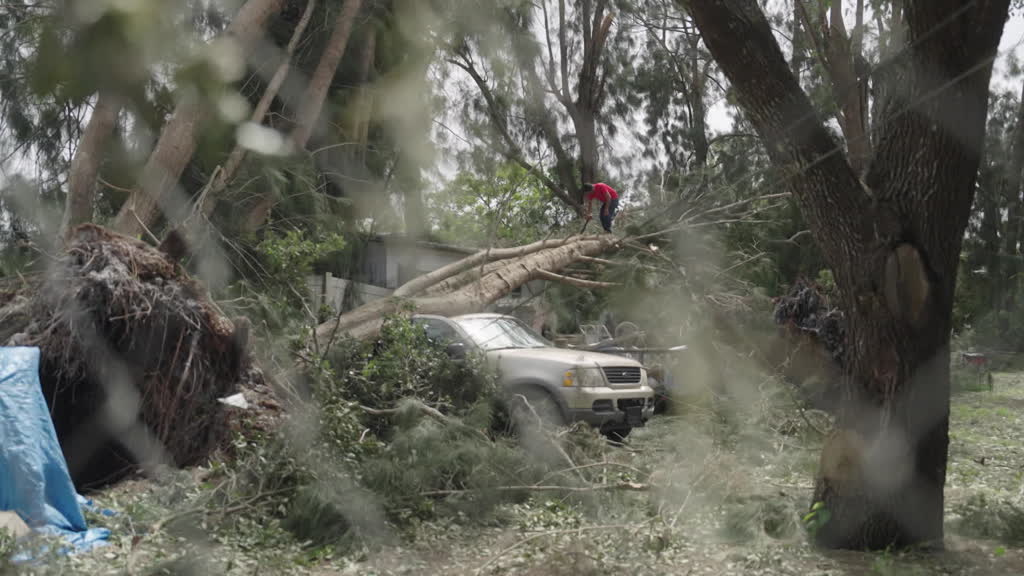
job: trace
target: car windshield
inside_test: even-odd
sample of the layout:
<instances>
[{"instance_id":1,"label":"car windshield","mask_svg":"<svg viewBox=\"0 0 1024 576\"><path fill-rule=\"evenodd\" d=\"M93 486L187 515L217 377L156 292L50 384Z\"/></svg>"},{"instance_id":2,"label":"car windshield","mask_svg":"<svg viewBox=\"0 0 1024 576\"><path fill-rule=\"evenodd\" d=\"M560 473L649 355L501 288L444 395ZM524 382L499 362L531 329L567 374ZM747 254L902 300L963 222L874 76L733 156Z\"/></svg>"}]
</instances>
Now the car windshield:
<instances>
[{"instance_id":1,"label":"car windshield","mask_svg":"<svg viewBox=\"0 0 1024 576\"><path fill-rule=\"evenodd\" d=\"M476 345L486 351L515 348L536 348L549 347L553 345L521 322L513 318L501 317L479 317L477 318L464 318L456 320L459 325Z\"/></svg>"}]
</instances>

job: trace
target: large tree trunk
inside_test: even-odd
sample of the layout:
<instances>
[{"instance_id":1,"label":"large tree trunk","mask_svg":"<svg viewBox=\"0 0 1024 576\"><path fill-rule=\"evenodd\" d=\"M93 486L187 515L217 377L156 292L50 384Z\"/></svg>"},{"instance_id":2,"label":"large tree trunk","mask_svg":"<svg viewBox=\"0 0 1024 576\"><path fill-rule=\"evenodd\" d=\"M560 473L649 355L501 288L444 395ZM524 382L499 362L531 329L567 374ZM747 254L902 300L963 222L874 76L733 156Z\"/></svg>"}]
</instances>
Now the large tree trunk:
<instances>
[{"instance_id":1,"label":"large tree trunk","mask_svg":"<svg viewBox=\"0 0 1024 576\"><path fill-rule=\"evenodd\" d=\"M702 0L688 5L709 49L729 79L741 105L767 145L773 163L793 174L790 184L813 233L833 271L849 324L850 350L836 430L823 449L814 497L830 514L814 534L818 542L829 547L882 549L938 540L943 538L943 492L948 450L949 396L949 340L954 289L962 235L970 210L983 139L991 65L1008 11L1008 0L916 0L906 5L914 67L908 67L895 97L904 112L887 120L865 184L842 156L788 67L756 0ZM939 25L958 9L962 13L958 25Z\"/></svg>"},{"instance_id":2,"label":"large tree trunk","mask_svg":"<svg viewBox=\"0 0 1024 576\"><path fill-rule=\"evenodd\" d=\"M580 236L546 242L541 242L522 247L484 251L414 280L401 287L390 297L370 303L322 324L315 331L316 340L322 347L345 335L357 338L370 338L379 331L385 316L399 312L404 305L412 305L418 313L445 315L449 316L479 311L528 281L540 278L547 272L558 272L583 257L591 257L614 250L619 246L620 239L612 235ZM462 280L449 283L446 288L433 290L446 280L456 280L460 276Z\"/></svg>"},{"instance_id":3,"label":"large tree trunk","mask_svg":"<svg viewBox=\"0 0 1024 576\"><path fill-rule=\"evenodd\" d=\"M336 18L332 34L310 81L300 106L297 111L297 122L290 137L296 148L300 150L306 147L316 128L332 82L346 50L353 23L361 7L361 0L345 0ZM250 208L243 224L243 230L250 233L258 231L268 220L273 203L273 198L265 193L259 196Z\"/></svg>"},{"instance_id":4,"label":"large tree trunk","mask_svg":"<svg viewBox=\"0 0 1024 576\"><path fill-rule=\"evenodd\" d=\"M121 208L113 225L119 232L136 238L155 223L161 212L174 221L187 210L187 199L176 197L176 191L180 177L195 151L197 129L202 125L208 111L200 97L192 90L184 95L164 128L156 145L143 170L136 188ZM262 29L271 15L279 12L285 0L249 0L243 4L225 34L238 42L243 53L247 53L262 34Z\"/></svg>"},{"instance_id":5,"label":"large tree trunk","mask_svg":"<svg viewBox=\"0 0 1024 576\"><path fill-rule=\"evenodd\" d=\"M113 91L103 90L98 93L97 100L72 162L69 177L69 189L60 231L60 238L66 238L74 227L92 220L96 180L103 157L104 148L113 133L121 107L120 97Z\"/></svg>"}]
</instances>

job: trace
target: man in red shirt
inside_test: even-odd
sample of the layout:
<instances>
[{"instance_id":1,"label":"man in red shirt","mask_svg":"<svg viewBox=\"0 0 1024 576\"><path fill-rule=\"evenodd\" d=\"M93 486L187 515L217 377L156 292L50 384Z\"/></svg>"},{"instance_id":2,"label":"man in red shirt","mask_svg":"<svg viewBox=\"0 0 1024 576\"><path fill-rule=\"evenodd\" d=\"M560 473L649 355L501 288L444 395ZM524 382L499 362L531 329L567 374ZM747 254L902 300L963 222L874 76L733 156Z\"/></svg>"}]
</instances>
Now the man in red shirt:
<instances>
[{"instance_id":1,"label":"man in red shirt","mask_svg":"<svg viewBox=\"0 0 1024 576\"><path fill-rule=\"evenodd\" d=\"M601 202L601 209L600 218L602 226L606 232L612 232L611 225L617 211L618 205L618 195L616 191L609 186L603 183L585 183L583 186L587 217L590 217L592 204L595 200Z\"/></svg>"}]
</instances>

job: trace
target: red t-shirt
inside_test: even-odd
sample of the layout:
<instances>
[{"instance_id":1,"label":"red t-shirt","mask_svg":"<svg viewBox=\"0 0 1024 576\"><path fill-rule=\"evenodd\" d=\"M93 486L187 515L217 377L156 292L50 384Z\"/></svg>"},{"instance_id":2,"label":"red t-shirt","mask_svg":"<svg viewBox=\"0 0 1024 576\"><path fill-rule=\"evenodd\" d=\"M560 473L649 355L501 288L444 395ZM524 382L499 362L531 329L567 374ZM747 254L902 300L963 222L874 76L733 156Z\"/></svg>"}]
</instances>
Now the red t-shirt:
<instances>
[{"instance_id":1,"label":"red t-shirt","mask_svg":"<svg viewBox=\"0 0 1024 576\"><path fill-rule=\"evenodd\" d=\"M592 190L584 196L586 201L595 200L605 203L609 202L612 199L617 199L618 195L616 191L609 186L603 183L595 183Z\"/></svg>"}]
</instances>

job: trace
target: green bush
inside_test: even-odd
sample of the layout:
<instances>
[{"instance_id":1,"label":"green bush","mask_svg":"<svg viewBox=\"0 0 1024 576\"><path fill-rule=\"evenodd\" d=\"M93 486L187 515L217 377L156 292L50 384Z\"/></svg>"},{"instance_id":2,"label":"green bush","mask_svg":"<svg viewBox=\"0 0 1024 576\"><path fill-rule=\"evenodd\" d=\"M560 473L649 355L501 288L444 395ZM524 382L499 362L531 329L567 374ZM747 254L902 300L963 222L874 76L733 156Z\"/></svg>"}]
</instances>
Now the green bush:
<instances>
[{"instance_id":1,"label":"green bush","mask_svg":"<svg viewBox=\"0 0 1024 576\"><path fill-rule=\"evenodd\" d=\"M322 384L320 402L339 396L363 406L375 408L392 408L403 398L416 398L443 411L461 412L479 401L492 399L496 387L496 379L479 358L470 358L464 362L453 362L443 349L430 341L422 328L402 316L392 316L385 320L379 337L376 342L337 347L328 360L337 377Z\"/></svg>"},{"instance_id":2,"label":"green bush","mask_svg":"<svg viewBox=\"0 0 1024 576\"><path fill-rule=\"evenodd\" d=\"M272 493L261 506L299 539L318 545L342 545L377 541L392 530L439 514L458 513L473 518L483 518L499 503L524 499L522 492L493 488L533 484L549 471L536 458L532 458L510 437L497 433L496 379L478 358L455 362L404 316L388 317L376 342L341 341L323 365L314 368L309 402L293 411L287 430L262 441L244 443L234 467L241 472L246 498Z\"/></svg>"}]
</instances>

